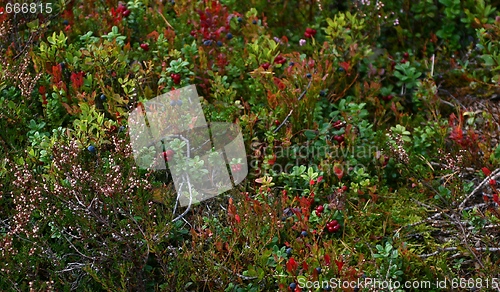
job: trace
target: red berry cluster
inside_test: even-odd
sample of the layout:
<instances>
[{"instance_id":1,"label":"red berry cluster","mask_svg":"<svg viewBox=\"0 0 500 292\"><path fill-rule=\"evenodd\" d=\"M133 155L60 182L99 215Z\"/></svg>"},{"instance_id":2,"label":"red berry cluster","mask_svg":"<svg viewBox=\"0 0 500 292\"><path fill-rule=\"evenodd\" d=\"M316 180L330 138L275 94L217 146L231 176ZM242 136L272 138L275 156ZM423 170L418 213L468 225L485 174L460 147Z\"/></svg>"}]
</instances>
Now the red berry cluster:
<instances>
[{"instance_id":1,"label":"red berry cluster","mask_svg":"<svg viewBox=\"0 0 500 292\"><path fill-rule=\"evenodd\" d=\"M345 125L345 123L340 120L338 120L333 123L333 128L338 129L336 130L343 128Z\"/></svg>"},{"instance_id":2,"label":"red berry cluster","mask_svg":"<svg viewBox=\"0 0 500 292\"><path fill-rule=\"evenodd\" d=\"M320 217L323 211L324 211L324 206L322 205L318 205L315 211L315 212L318 217Z\"/></svg>"},{"instance_id":3,"label":"red berry cluster","mask_svg":"<svg viewBox=\"0 0 500 292\"><path fill-rule=\"evenodd\" d=\"M305 32L304 33L304 37L309 38L311 38L315 36L317 32L315 29L310 28L306 28Z\"/></svg>"},{"instance_id":4,"label":"red berry cluster","mask_svg":"<svg viewBox=\"0 0 500 292\"><path fill-rule=\"evenodd\" d=\"M274 62L276 64L284 64L286 62L286 58L285 58L281 55L277 55L279 56L275 57Z\"/></svg>"},{"instance_id":5,"label":"red berry cluster","mask_svg":"<svg viewBox=\"0 0 500 292\"><path fill-rule=\"evenodd\" d=\"M404 63L408 62L409 54L408 52L404 52L403 54L403 58L400 62L403 64L406 64Z\"/></svg>"},{"instance_id":6,"label":"red berry cluster","mask_svg":"<svg viewBox=\"0 0 500 292\"><path fill-rule=\"evenodd\" d=\"M140 43L140 48L145 51L148 51L149 49L149 45L146 43L142 43L141 45Z\"/></svg>"},{"instance_id":7,"label":"red berry cluster","mask_svg":"<svg viewBox=\"0 0 500 292\"><path fill-rule=\"evenodd\" d=\"M343 134L341 135L336 135L332 138L340 144L342 144L343 143L345 139Z\"/></svg>"},{"instance_id":8,"label":"red berry cluster","mask_svg":"<svg viewBox=\"0 0 500 292\"><path fill-rule=\"evenodd\" d=\"M391 95L383 96L382 95L382 99L385 101L389 101L393 99L393 95L389 94Z\"/></svg>"},{"instance_id":9,"label":"red berry cluster","mask_svg":"<svg viewBox=\"0 0 500 292\"><path fill-rule=\"evenodd\" d=\"M235 164L231 165L231 168L232 172L240 172L242 169L242 165L238 163L239 164Z\"/></svg>"},{"instance_id":10,"label":"red berry cluster","mask_svg":"<svg viewBox=\"0 0 500 292\"><path fill-rule=\"evenodd\" d=\"M115 24L119 23L122 19L122 17L127 17L130 15L131 11L127 9L127 7L121 3L119 3L117 8L111 8L111 12Z\"/></svg>"},{"instance_id":11,"label":"red berry cluster","mask_svg":"<svg viewBox=\"0 0 500 292\"><path fill-rule=\"evenodd\" d=\"M179 74L173 73L169 76L171 77L173 82L175 83L173 84L179 84L181 80L181 76Z\"/></svg>"},{"instance_id":12,"label":"red berry cluster","mask_svg":"<svg viewBox=\"0 0 500 292\"><path fill-rule=\"evenodd\" d=\"M326 224L326 228L329 233L333 233L339 231L340 229L340 225L338 221L336 220L332 220Z\"/></svg>"},{"instance_id":13,"label":"red berry cluster","mask_svg":"<svg viewBox=\"0 0 500 292\"><path fill-rule=\"evenodd\" d=\"M263 63L261 66L264 70L268 70L270 66L270 63L266 62L267 63Z\"/></svg>"}]
</instances>

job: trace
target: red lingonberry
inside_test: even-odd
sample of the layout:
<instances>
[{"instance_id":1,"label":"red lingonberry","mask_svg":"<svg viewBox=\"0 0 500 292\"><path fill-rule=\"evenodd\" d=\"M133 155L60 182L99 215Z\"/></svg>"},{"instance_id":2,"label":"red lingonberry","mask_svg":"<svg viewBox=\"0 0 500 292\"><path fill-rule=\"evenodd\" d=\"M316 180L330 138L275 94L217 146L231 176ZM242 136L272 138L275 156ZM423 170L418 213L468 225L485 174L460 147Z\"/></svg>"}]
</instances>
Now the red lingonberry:
<instances>
[{"instance_id":1,"label":"red lingonberry","mask_svg":"<svg viewBox=\"0 0 500 292\"><path fill-rule=\"evenodd\" d=\"M170 77L172 78L172 80L175 84L179 84L181 80L181 76L178 74L173 73L172 75L171 73Z\"/></svg>"},{"instance_id":2,"label":"red lingonberry","mask_svg":"<svg viewBox=\"0 0 500 292\"><path fill-rule=\"evenodd\" d=\"M142 43L141 45L140 43L140 48L144 50L144 51L148 51L149 49L149 45L146 43Z\"/></svg>"},{"instance_id":3,"label":"red lingonberry","mask_svg":"<svg viewBox=\"0 0 500 292\"><path fill-rule=\"evenodd\" d=\"M340 120L338 120L333 123L333 127L336 129L339 129L343 127L344 125L344 123Z\"/></svg>"},{"instance_id":4,"label":"red lingonberry","mask_svg":"<svg viewBox=\"0 0 500 292\"><path fill-rule=\"evenodd\" d=\"M324 211L324 206L322 205L318 205L320 206L317 206L316 210L321 213Z\"/></svg>"},{"instance_id":5,"label":"red lingonberry","mask_svg":"<svg viewBox=\"0 0 500 292\"><path fill-rule=\"evenodd\" d=\"M336 135L335 137L334 135L334 140L336 140L339 144L343 142L344 140L344 136L342 135Z\"/></svg>"},{"instance_id":6,"label":"red lingonberry","mask_svg":"<svg viewBox=\"0 0 500 292\"><path fill-rule=\"evenodd\" d=\"M490 178L489 183L491 186L495 186L496 184L496 180L492 179L491 180Z\"/></svg>"},{"instance_id":7,"label":"red lingonberry","mask_svg":"<svg viewBox=\"0 0 500 292\"><path fill-rule=\"evenodd\" d=\"M162 153L163 159L167 160L167 161L171 160L174 154L174 151L170 149L168 150L167 150L163 152Z\"/></svg>"},{"instance_id":8,"label":"red lingonberry","mask_svg":"<svg viewBox=\"0 0 500 292\"><path fill-rule=\"evenodd\" d=\"M123 14L124 17L128 17L131 13L131 11L127 9L125 10L124 10L122 14Z\"/></svg>"},{"instance_id":9,"label":"red lingonberry","mask_svg":"<svg viewBox=\"0 0 500 292\"><path fill-rule=\"evenodd\" d=\"M261 66L264 70L268 70L270 66L270 65L267 61L265 64L264 62Z\"/></svg>"},{"instance_id":10,"label":"red lingonberry","mask_svg":"<svg viewBox=\"0 0 500 292\"><path fill-rule=\"evenodd\" d=\"M279 64L284 64L286 62L286 58L282 57L284 56L279 55L274 59L274 63Z\"/></svg>"},{"instance_id":11,"label":"red lingonberry","mask_svg":"<svg viewBox=\"0 0 500 292\"><path fill-rule=\"evenodd\" d=\"M310 28L306 28L304 35L307 38L314 37L316 35L317 31L314 29Z\"/></svg>"}]
</instances>

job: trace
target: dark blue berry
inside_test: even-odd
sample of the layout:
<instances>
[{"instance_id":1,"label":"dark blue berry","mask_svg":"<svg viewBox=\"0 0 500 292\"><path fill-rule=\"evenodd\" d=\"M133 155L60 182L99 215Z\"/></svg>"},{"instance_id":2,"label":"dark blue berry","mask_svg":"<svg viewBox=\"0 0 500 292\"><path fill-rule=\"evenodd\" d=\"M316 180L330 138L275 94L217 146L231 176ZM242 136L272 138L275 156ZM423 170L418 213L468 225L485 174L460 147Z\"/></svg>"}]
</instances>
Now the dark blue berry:
<instances>
[{"instance_id":1,"label":"dark blue berry","mask_svg":"<svg viewBox=\"0 0 500 292\"><path fill-rule=\"evenodd\" d=\"M339 67L338 70L340 72L345 72L345 69L343 67Z\"/></svg>"},{"instance_id":2,"label":"dark blue berry","mask_svg":"<svg viewBox=\"0 0 500 292\"><path fill-rule=\"evenodd\" d=\"M307 78L311 78L313 76L309 73L307 73L306 76Z\"/></svg>"},{"instance_id":3,"label":"dark blue berry","mask_svg":"<svg viewBox=\"0 0 500 292\"><path fill-rule=\"evenodd\" d=\"M212 44L212 40L206 40L202 43L206 46L210 46Z\"/></svg>"},{"instance_id":4,"label":"dark blue berry","mask_svg":"<svg viewBox=\"0 0 500 292\"><path fill-rule=\"evenodd\" d=\"M252 23L252 24L256 25L254 24L257 24L257 20L253 20Z\"/></svg>"},{"instance_id":5,"label":"dark blue berry","mask_svg":"<svg viewBox=\"0 0 500 292\"><path fill-rule=\"evenodd\" d=\"M183 104L182 100L178 100L177 103L178 106L181 106Z\"/></svg>"},{"instance_id":6,"label":"dark blue berry","mask_svg":"<svg viewBox=\"0 0 500 292\"><path fill-rule=\"evenodd\" d=\"M101 101L105 101L106 100L106 96L103 94L101 94L100 97Z\"/></svg>"},{"instance_id":7,"label":"dark blue berry","mask_svg":"<svg viewBox=\"0 0 500 292\"><path fill-rule=\"evenodd\" d=\"M323 270L319 267L317 267L316 270L319 275L322 271Z\"/></svg>"},{"instance_id":8,"label":"dark blue berry","mask_svg":"<svg viewBox=\"0 0 500 292\"><path fill-rule=\"evenodd\" d=\"M295 63L294 62L290 62L289 65L290 66L294 66Z\"/></svg>"},{"instance_id":9,"label":"dark blue berry","mask_svg":"<svg viewBox=\"0 0 500 292\"><path fill-rule=\"evenodd\" d=\"M177 101L175 100L171 100L170 103L171 106L175 106L177 103Z\"/></svg>"},{"instance_id":10,"label":"dark blue berry","mask_svg":"<svg viewBox=\"0 0 500 292\"><path fill-rule=\"evenodd\" d=\"M62 70L63 69L64 70L66 65L65 62L63 62L59 63L59 64Z\"/></svg>"},{"instance_id":11,"label":"dark blue berry","mask_svg":"<svg viewBox=\"0 0 500 292\"><path fill-rule=\"evenodd\" d=\"M326 96L326 92L323 90L321 90L319 94L322 98L323 97Z\"/></svg>"},{"instance_id":12,"label":"dark blue berry","mask_svg":"<svg viewBox=\"0 0 500 292\"><path fill-rule=\"evenodd\" d=\"M289 286L289 288L293 291L296 289L297 285L294 281L293 284L292 282Z\"/></svg>"},{"instance_id":13,"label":"dark blue berry","mask_svg":"<svg viewBox=\"0 0 500 292\"><path fill-rule=\"evenodd\" d=\"M66 25L70 24L69 23L69 21L67 20L63 20L63 24Z\"/></svg>"},{"instance_id":14,"label":"dark blue berry","mask_svg":"<svg viewBox=\"0 0 500 292\"><path fill-rule=\"evenodd\" d=\"M94 153L96 152L96 148L92 145L89 145L91 146L87 146L89 147L87 148L89 152Z\"/></svg>"},{"instance_id":15,"label":"dark blue berry","mask_svg":"<svg viewBox=\"0 0 500 292\"><path fill-rule=\"evenodd\" d=\"M333 289L329 286L326 286L325 289L326 291L330 291Z\"/></svg>"},{"instance_id":16,"label":"dark blue berry","mask_svg":"<svg viewBox=\"0 0 500 292\"><path fill-rule=\"evenodd\" d=\"M223 45L222 41L217 41L217 43L216 43L218 47L221 47Z\"/></svg>"},{"instance_id":17,"label":"dark blue berry","mask_svg":"<svg viewBox=\"0 0 500 292\"><path fill-rule=\"evenodd\" d=\"M226 38L230 40L230 39L234 38L233 37L232 33L227 33Z\"/></svg>"},{"instance_id":18,"label":"dark blue berry","mask_svg":"<svg viewBox=\"0 0 500 292\"><path fill-rule=\"evenodd\" d=\"M292 248L287 248L286 251L286 253L289 257L292 253Z\"/></svg>"},{"instance_id":19,"label":"dark blue berry","mask_svg":"<svg viewBox=\"0 0 500 292\"><path fill-rule=\"evenodd\" d=\"M238 17L237 20L240 24L243 20L241 17Z\"/></svg>"},{"instance_id":20,"label":"dark blue berry","mask_svg":"<svg viewBox=\"0 0 500 292\"><path fill-rule=\"evenodd\" d=\"M125 127L124 126L120 126L119 128L119 132L121 132L125 131Z\"/></svg>"},{"instance_id":21,"label":"dark blue berry","mask_svg":"<svg viewBox=\"0 0 500 292\"><path fill-rule=\"evenodd\" d=\"M307 236L307 230L306 232L305 230L301 232L301 236L305 236L303 237Z\"/></svg>"}]
</instances>

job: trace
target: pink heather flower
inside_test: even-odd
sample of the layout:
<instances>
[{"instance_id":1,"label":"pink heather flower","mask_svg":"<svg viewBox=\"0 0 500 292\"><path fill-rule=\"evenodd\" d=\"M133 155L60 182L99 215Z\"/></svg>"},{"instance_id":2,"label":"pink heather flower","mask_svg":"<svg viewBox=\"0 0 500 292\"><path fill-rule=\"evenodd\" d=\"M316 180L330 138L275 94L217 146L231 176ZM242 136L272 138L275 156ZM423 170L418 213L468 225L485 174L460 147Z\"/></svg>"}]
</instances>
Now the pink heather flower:
<instances>
[{"instance_id":1,"label":"pink heather flower","mask_svg":"<svg viewBox=\"0 0 500 292\"><path fill-rule=\"evenodd\" d=\"M302 46L306 44L306 40L304 39L300 39L299 41L299 45Z\"/></svg>"}]
</instances>

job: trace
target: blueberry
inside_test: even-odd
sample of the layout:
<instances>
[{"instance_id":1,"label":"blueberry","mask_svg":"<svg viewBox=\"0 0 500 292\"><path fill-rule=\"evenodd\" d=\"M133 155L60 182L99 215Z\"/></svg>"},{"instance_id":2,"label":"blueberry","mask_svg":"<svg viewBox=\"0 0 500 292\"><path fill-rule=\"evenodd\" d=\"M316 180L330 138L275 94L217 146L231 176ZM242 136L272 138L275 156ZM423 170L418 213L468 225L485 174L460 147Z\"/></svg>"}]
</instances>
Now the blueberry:
<instances>
[{"instance_id":1,"label":"blueberry","mask_svg":"<svg viewBox=\"0 0 500 292\"><path fill-rule=\"evenodd\" d=\"M177 103L177 101L175 100L171 100L170 103L171 106L175 106Z\"/></svg>"},{"instance_id":2,"label":"blueberry","mask_svg":"<svg viewBox=\"0 0 500 292\"><path fill-rule=\"evenodd\" d=\"M234 38L233 37L232 33L227 33L226 38L230 40L230 39Z\"/></svg>"},{"instance_id":3,"label":"blueberry","mask_svg":"<svg viewBox=\"0 0 500 292\"><path fill-rule=\"evenodd\" d=\"M100 97L101 101L105 101L106 100L106 96L103 94L101 94Z\"/></svg>"},{"instance_id":4,"label":"blueberry","mask_svg":"<svg viewBox=\"0 0 500 292\"><path fill-rule=\"evenodd\" d=\"M306 76L307 78L311 78L313 76L309 73L307 73Z\"/></svg>"},{"instance_id":5,"label":"blueberry","mask_svg":"<svg viewBox=\"0 0 500 292\"><path fill-rule=\"evenodd\" d=\"M295 63L294 62L290 62L289 64L290 68L292 65L293 67Z\"/></svg>"},{"instance_id":6,"label":"blueberry","mask_svg":"<svg viewBox=\"0 0 500 292\"><path fill-rule=\"evenodd\" d=\"M296 289L297 285L294 281L293 284L292 282L289 286L289 288L293 291Z\"/></svg>"},{"instance_id":7,"label":"blueberry","mask_svg":"<svg viewBox=\"0 0 500 292\"><path fill-rule=\"evenodd\" d=\"M66 65L65 62L63 62L59 63L59 64L62 70L63 69L64 70Z\"/></svg>"},{"instance_id":8,"label":"blueberry","mask_svg":"<svg viewBox=\"0 0 500 292\"><path fill-rule=\"evenodd\" d=\"M125 127L124 126L120 126L119 128L119 132L121 132L125 131Z\"/></svg>"},{"instance_id":9,"label":"blueberry","mask_svg":"<svg viewBox=\"0 0 500 292\"><path fill-rule=\"evenodd\" d=\"M206 40L202 43L204 44L202 45L209 46L212 44L212 40Z\"/></svg>"},{"instance_id":10,"label":"blueberry","mask_svg":"<svg viewBox=\"0 0 500 292\"><path fill-rule=\"evenodd\" d=\"M183 104L182 100L178 100L177 103L178 106L181 106Z\"/></svg>"},{"instance_id":11,"label":"blueberry","mask_svg":"<svg viewBox=\"0 0 500 292\"><path fill-rule=\"evenodd\" d=\"M326 286L325 289L327 291L331 291L332 290L330 286Z\"/></svg>"},{"instance_id":12,"label":"blueberry","mask_svg":"<svg viewBox=\"0 0 500 292\"><path fill-rule=\"evenodd\" d=\"M316 270L319 275L322 271L323 270L319 267L317 267Z\"/></svg>"},{"instance_id":13,"label":"blueberry","mask_svg":"<svg viewBox=\"0 0 500 292\"><path fill-rule=\"evenodd\" d=\"M223 45L222 41L217 41L217 43L216 43L218 47L221 47Z\"/></svg>"},{"instance_id":14,"label":"blueberry","mask_svg":"<svg viewBox=\"0 0 500 292\"><path fill-rule=\"evenodd\" d=\"M252 23L252 24L256 25L254 24L257 24L257 20L253 20Z\"/></svg>"},{"instance_id":15,"label":"blueberry","mask_svg":"<svg viewBox=\"0 0 500 292\"><path fill-rule=\"evenodd\" d=\"M69 23L69 21L67 20L63 20L63 24L66 25L70 24Z\"/></svg>"},{"instance_id":16,"label":"blueberry","mask_svg":"<svg viewBox=\"0 0 500 292\"><path fill-rule=\"evenodd\" d=\"M301 232L301 236L303 236L303 237L307 236L307 230L306 232L305 230Z\"/></svg>"},{"instance_id":17,"label":"blueberry","mask_svg":"<svg viewBox=\"0 0 500 292\"><path fill-rule=\"evenodd\" d=\"M237 20L240 24L243 20L241 17L238 17Z\"/></svg>"},{"instance_id":18,"label":"blueberry","mask_svg":"<svg viewBox=\"0 0 500 292\"><path fill-rule=\"evenodd\" d=\"M326 96L326 92L323 90L321 90L319 94L322 98L323 97Z\"/></svg>"},{"instance_id":19,"label":"blueberry","mask_svg":"<svg viewBox=\"0 0 500 292\"><path fill-rule=\"evenodd\" d=\"M91 146L87 146L89 147L87 148L89 152L94 153L96 152L96 148L92 145L89 145Z\"/></svg>"},{"instance_id":20,"label":"blueberry","mask_svg":"<svg viewBox=\"0 0 500 292\"><path fill-rule=\"evenodd\" d=\"M343 67L339 67L338 70L340 72L345 72L345 69Z\"/></svg>"},{"instance_id":21,"label":"blueberry","mask_svg":"<svg viewBox=\"0 0 500 292\"><path fill-rule=\"evenodd\" d=\"M292 248L287 248L286 251L286 253L289 257L292 253Z\"/></svg>"}]
</instances>

